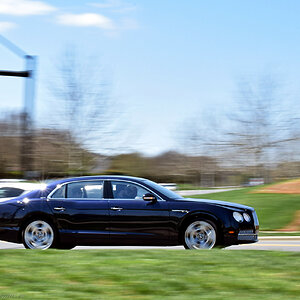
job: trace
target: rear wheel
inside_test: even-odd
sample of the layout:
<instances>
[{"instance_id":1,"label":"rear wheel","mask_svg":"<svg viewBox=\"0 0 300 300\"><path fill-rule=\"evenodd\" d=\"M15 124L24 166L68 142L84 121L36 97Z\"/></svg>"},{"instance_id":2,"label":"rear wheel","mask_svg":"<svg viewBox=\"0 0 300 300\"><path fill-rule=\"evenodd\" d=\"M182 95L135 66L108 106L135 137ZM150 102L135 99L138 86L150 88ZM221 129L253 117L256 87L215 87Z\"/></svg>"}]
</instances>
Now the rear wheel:
<instances>
[{"instance_id":1,"label":"rear wheel","mask_svg":"<svg viewBox=\"0 0 300 300\"><path fill-rule=\"evenodd\" d=\"M187 249L194 249L198 250L205 249L209 249L213 248L216 244L217 238L217 232L215 224L210 221L206 220L202 220L198 219L199 220L194 220L190 223L187 226L184 232L183 241L184 247Z\"/></svg>"},{"instance_id":2,"label":"rear wheel","mask_svg":"<svg viewBox=\"0 0 300 300\"><path fill-rule=\"evenodd\" d=\"M40 249L44 250L54 246L54 244L56 240L56 232L54 226L45 220L37 219L29 222L24 228L22 235L23 245L24 243L25 248L32 249Z\"/></svg>"}]
</instances>

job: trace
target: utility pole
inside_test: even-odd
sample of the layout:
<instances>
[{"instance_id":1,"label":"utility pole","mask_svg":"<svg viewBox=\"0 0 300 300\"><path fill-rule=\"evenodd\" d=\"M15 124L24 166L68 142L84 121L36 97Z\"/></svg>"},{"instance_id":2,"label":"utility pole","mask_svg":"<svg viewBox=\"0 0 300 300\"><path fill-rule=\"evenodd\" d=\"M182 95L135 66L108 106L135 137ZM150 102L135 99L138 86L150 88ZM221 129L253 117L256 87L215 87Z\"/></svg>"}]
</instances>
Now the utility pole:
<instances>
[{"instance_id":1,"label":"utility pole","mask_svg":"<svg viewBox=\"0 0 300 300\"><path fill-rule=\"evenodd\" d=\"M21 116L22 120L22 135L21 158L20 162L24 177L28 177L30 171L33 171L33 138L34 134L33 125L35 87L36 69L36 65L37 57L28 55L25 52L8 40L1 35L0 36L0 43L10 50L12 52L25 60L25 71L6 71L0 70L0 76L25 77L24 105L23 110Z\"/></svg>"}]
</instances>

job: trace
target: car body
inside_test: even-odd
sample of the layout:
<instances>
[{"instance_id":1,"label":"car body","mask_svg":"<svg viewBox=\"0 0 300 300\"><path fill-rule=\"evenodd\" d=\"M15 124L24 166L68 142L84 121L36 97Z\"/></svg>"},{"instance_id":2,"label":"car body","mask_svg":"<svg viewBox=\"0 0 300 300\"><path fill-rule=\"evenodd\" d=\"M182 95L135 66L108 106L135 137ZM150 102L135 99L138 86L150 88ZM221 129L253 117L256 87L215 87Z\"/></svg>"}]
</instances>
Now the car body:
<instances>
[{"instance_id":1,"label":"car body","mask_svg":"<svg viewBox=\"0 0 300 300\"><path fill-rule=\"evenodd\" d=\"M186 199L167 189L149 180L140 178L124 176L90 176L86 177L70 178L51 182L42 189L38 189L16 198L0 201L0 240L18 243L23 243L26 248L38 248L45 249L51 247L68 249L78 245L183 245L189 249L209 249L217 245L225 247L230 245L257 242L259 225L255 210L250 207L234 203L202 199Z\"/></svg>"}]
</instances>

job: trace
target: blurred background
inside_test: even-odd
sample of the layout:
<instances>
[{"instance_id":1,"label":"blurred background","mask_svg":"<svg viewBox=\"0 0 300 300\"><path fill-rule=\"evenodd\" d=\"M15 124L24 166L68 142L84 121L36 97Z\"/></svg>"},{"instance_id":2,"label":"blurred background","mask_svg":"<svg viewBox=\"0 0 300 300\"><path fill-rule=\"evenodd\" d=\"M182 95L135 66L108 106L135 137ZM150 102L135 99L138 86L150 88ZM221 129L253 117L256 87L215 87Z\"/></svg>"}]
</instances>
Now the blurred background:
<instances>
[{"instance_id":1,"label":"blurred background","mask_svg":"<svg viewBox=\"0 0 300 300\"><path fill-rule=\"evenodd\" d=\"M0 0L0 178L46 179L68 176L102 174L120 174L144 177L160 182L184 183L199 187L253 185L300 177L300 62L299 17L300 1L283 1L220 1L212 5L206 1L132 1L128 0L66 1Z\"/></svg>"}]
</instances>

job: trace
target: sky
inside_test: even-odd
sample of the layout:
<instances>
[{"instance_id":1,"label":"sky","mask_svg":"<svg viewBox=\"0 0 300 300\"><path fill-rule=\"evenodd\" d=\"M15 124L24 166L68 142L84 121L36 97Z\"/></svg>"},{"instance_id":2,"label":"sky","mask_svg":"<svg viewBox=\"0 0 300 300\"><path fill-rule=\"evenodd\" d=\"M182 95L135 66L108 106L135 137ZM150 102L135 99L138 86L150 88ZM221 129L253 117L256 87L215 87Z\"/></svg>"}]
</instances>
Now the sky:
<instances>
[{"instance_id":1,"label":"sky","mask_svg":"<svg viewBox=\"0 0 300 300\"><path fill-rule=\"evenodd\" d=\"M124 0L66 0L62 1L0 0L0 33L27 53L38 56L38 65L35 117L36 125L46 127L51 123L49 116L56 113L55 100L49 91L49 82L55 78L55 64L59 63L59 58L67 47L74 47L85 56L95 56L105 76L111 82L111 95L126 111L122 118L129 132L137 132L128 142L132 151L139 151L151 156L178 147L180 132L185 123L192 119L204 123L208 116L221 114L224 110L229 111L234 109L237 82L241 78L255 79L267 73L278 78L288 96L291 111L299 107L300 47L300 0L218 0L214 1L194 0L142 0L136 1ZM21 111L23 104L24 79L0 77L0 111ZM24 61L0 45L0 70L24 70ZM105 151L100 142L95 141L93 150L99 152Z\"/></svg>"}]
</instances>

